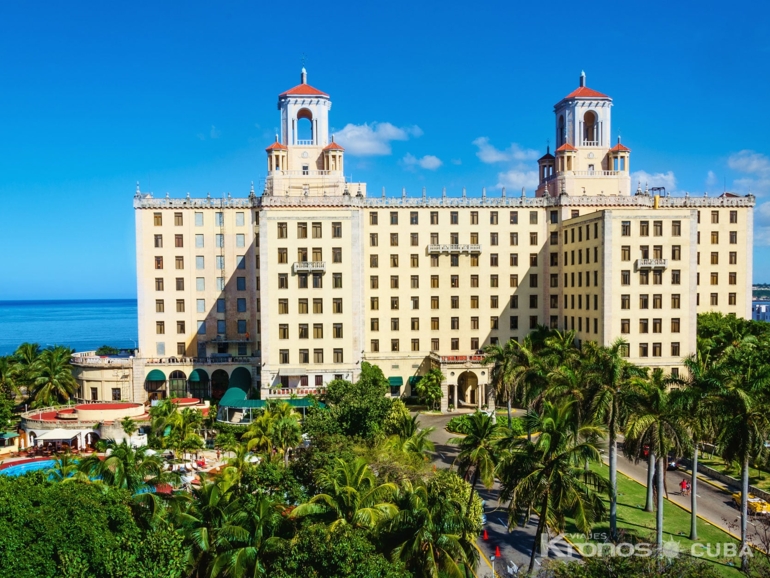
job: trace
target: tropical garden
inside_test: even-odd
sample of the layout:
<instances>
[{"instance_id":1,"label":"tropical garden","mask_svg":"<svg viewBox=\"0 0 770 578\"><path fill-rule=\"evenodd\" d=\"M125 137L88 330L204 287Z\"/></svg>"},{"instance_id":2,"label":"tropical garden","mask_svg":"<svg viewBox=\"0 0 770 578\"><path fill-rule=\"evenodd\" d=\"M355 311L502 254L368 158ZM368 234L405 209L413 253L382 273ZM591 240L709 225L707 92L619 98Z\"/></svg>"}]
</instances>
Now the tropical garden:
<instances>
[{"instance_id":1,"label":"tropical garden","mask_svg":"<svg viewBox=\"0 0 770 578\"><path fill-rule=\"evenodd\" d=\"M697 465L704 444L741 474L740 540L747 545L749 467L767 467L770 426L770 332L767 325L716 314L699 315L697 352L683 362L686 370L673 375L628 363L626 343L576 345L574 333L539 328L523 339L485 348L500 410L457 417L449 423L458 452L450 471L433 466L432 428L423 427L402 401L388 397L388 383L378 367L364 363L359 381L333 380L323 398L301 419L288 403L272 402L247 426L215 424L194 410L181 410L169 401L153 408L149 450L108 441L105 456L78 460L61 456L52 470L15 479L0 477L0 566L8 576L305 576L468 577L477 575L481 555L476 544L482 529L481 487L497 487L511 526L533 524L536 535L527 570L561 578L603 576L713 576L715 570L702 564L663 558L665 471L669 456L684 457ZM600 524L608 526L608 540L650 541L658 554L651 561L632 560L536 567L538 538L569 530L590 534ZM655 534L630 536L618 530L618 454L648 465L645 511L655 512ZM179 485L179 474L165 468L160 450L181 454L201 449L206 431L213 431L225 464L182 492L158 490ZM434 406L441 372L428 378L418 394L428 406ZM696 477L691 492L691 539L698 539ZM762 576L767 567L744 555L739 562L747 574ZM27 380L23 387L44 388L45 382ZM513 418L514 408L524 409L523 417ZM84 527L68 534L71 523Z\"/></svg>"}]
</instances>

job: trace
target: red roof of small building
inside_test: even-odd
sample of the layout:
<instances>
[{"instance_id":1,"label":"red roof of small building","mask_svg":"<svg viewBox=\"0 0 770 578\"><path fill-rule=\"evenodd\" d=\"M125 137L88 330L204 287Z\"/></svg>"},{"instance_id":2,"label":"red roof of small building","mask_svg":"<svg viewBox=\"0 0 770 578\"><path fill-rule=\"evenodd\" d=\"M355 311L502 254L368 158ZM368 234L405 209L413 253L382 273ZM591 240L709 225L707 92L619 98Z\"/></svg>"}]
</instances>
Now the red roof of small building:
<instances>
[{"instance_id":1,"label":"red roof of small building","mask_svg":"<svg viewBox=\"0 0 770 578\"><path fill-rule=\"evenodd\" d=\"M610 97L604 94L597 91L584 86L581 86L576 89L566 96L563 100L574 98L604 98L609 99Z\"/></svg>"},{"instance_id":2,"label":"red roof of small building","mask_svg":"<svg viewBox=\"0 0 770 578\"><path fill-rule=\"evenodd\" d=\"M280 94L279 97L292 96L319 96L328 98L328 94L307 84L300 84Z\"/></svg>"},{"instance_id":3,"label":"red roof of small building","mask_svg":"<svg viewBox=\"0 0 770 578\"><path fill-rule=\"evenodd\" d=\"M631 149L620 143L617 143L617 144L609 150L612 152L616 152L625 151L630 152Z\"/></svg>"},{"instance_id":4,"label":"red roof of small building","mask_svg":"<svg viewBox=\"0 0 770 578\"><path fill-rule=\"evenodd\" d=\"M572 145L568 143L564 143L564 144L557 148L555 152L566 151L575 151L578 149Z\"/></svg>"},{"instance_id":5,"label":"red roof of small building","mask_svg":"<svg viewBox=\"0 0 770 578\"><path fill-rule=\"evenodd\" d=\"M268 146L265 150L268 151L278 149L283 150L287 150L288 147L277 141Z\"/></svg>"},{"instance_id":6,"label":"red roof of small building","mask_svg":"<svg viewBox=\"0 0 770 578\"><path fill-rule=\"evenodd\" d=\"M337 150L344 151L345 149L334 141L333 141L322 150Z\"/></svg>"}]
</instances>

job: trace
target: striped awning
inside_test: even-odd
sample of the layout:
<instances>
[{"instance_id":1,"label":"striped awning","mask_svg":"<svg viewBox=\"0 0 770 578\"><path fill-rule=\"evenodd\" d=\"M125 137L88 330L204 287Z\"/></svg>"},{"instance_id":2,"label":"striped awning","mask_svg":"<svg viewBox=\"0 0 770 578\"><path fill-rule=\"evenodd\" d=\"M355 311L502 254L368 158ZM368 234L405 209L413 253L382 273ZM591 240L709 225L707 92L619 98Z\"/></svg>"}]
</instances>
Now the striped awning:
<instances>
[{"instance_id":1,"label":"striped awning","mask_svg":"<svg viewBox=\"0 0 770 578\"><path fill-rule=\"evenodd\" d=\"M399 376L397 377L389 377L388 380L390 386L393 387L402 387L403 385L403 378Z\"/></svg>"}]
</instances>

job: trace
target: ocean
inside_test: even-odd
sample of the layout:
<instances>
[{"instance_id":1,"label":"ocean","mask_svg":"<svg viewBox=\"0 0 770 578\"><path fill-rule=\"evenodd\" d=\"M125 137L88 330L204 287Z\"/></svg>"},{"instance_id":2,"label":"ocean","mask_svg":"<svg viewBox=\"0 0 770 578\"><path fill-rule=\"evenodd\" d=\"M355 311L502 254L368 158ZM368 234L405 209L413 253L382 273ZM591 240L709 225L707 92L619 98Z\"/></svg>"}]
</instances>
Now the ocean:
<instances>
[{"instance_id":1,"label":"ocean","mask_svg":"<svg viewBox=\"0 0 770 578\"><path fill-rule=\"evenodd\" d=\"M106 300L0 301L0 355L10 355L22 342L36 342L43 348L51 345L64 345L79 351L93 350L102 345L134 349L137 337L137 304L135 298Z\"/></svg>"}]
</instances>

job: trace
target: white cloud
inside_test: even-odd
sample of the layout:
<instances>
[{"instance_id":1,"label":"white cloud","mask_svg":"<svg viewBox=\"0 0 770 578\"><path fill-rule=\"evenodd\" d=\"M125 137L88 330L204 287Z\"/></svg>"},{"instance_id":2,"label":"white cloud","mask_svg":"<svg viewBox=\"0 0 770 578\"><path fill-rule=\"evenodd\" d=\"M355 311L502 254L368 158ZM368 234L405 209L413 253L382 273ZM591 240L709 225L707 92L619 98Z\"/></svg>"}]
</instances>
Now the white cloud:
<instances>
[{"instance_id":1,"label":"white cloud","mask_svg":"<svg viewBox=\"0 0 770 578\"><path fill-rule=\"evenodd\" d=\"M707 177L705 182L707 190L712 189L718 184L718 179L714 171L708 170Z\"/></svg>"},{"instance_id":2,"label":"white cloud","mask_svg":"<svg viewBox=\"0 0 770 578\"><path fill-rule=\"evenodd\" d=\"M213 124L210 131L210 136L212 139L216 139L220 137L221 135L221 130L217 129Z\"/></svg>"},{"instance_id":3,"label":"white cloud","mask_svg":"<svg viewBox=\"0 0 770 578\"><path fill-rule=\"evenodd\" d=\"M642 189L656 187L665 187L667 194L676 191L676 178L672 170L665 173L647 173L646 171L640 170L631 173L631 186L632 192L636 190L637 185L641 184Z\"/></svg>"},{"instance_id":4,"label":"white cloud","mask_svg":"<svg viewBox=\"0 0 770 578\"><path fill-rule=\"evenodd\" d=\"M513 142L507 149L499 150L489 143L489 137L479 137L472 142L479 150L475 153L481 161L487 164L491 164L501 162L509 162L513 161L522 162L532 161L538 159L538 152L531 149L526 149Z\"/></svg>"},{"instance_id":5,"label":"white cloud","mask_svg":"<svg viewBox=\"0 0 770 578\"><path fill-rule=\"evenodd\" d=\"M770 177L770 158L764 154L749 150L743 150L733 154L728 159L728 166L732 169L744 173L757 174L755 175Z\"/></svg>"},{"instance_id":6,"label":"white cloud","mask_svg":"<svg viewBox=\"0 0 770 578\"><path fill-rule=\"evenodd\" d=\"M339 142L346 150L347 154L354 156L383 156L392 154L391 141L405 141L412 137L419 137L424 133L418 126L404 127L398 127L388 122L372 122L374 123L360 125L348 124L340 131L335 134L335 141Z\"/></svg>"},{"instance_id":7,"label":"white cloud","mask_svg":"<svg viewBox=\"0 0 770 578\"><path fill-rule=\"evenodd\" d=\"M451 159L451 162L452 164L457 166L462 165L462 160L460 159Z\"/></svg>"},{"instance_id":8,"label":"white cloud","mask_svg":"<svg viewBox=\"0 0 770 578\"><path fill-rule=\"evenodd\" d=\"M411 167L419 166L424 169L431 170L437 170L443 163L439 158L433 155L426 155L421 158L416 157L408 152L402 160L402 161L406 166Z\"/></svg>"},{"instance_id":9,"label":"white cloud","mask_svg":"<svg viewBox=\"0 0 770 578\"><path fill-rule=\"evenodd\" d=\"M770 202L766 202L756 206L754 210L754 246L770 246Z\"/></svg>"},{"instance_id":10,"label":"white cloud","mask_svg":"<svg viewBox=\"0 0 770 578\"><path fill-rule=\"evenodd\" d=\"M532 190L536 188L539 182L539 176L537 171L529 170L513 169L505 172L498 173L498 182L496 186L499 188L504 187L517 192L523 187L527 190Z\"/></svg>"}]
</instances>

